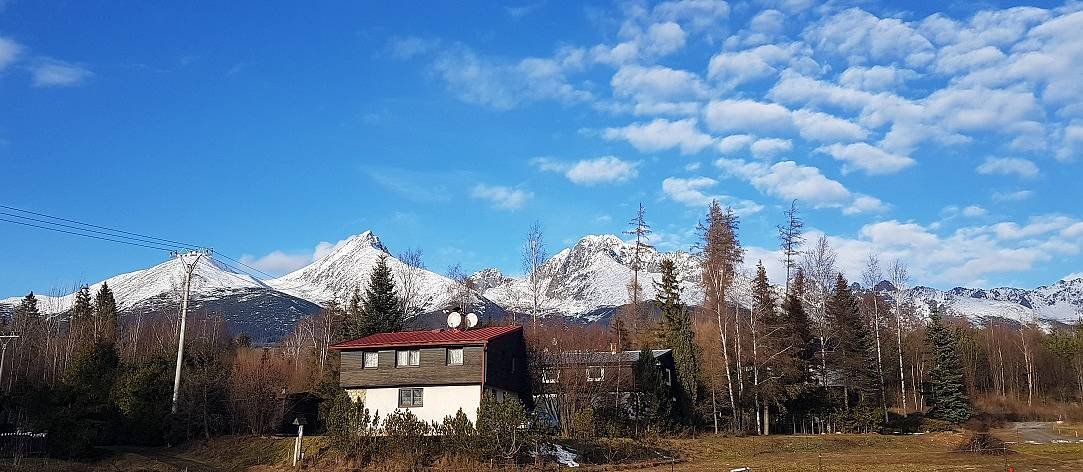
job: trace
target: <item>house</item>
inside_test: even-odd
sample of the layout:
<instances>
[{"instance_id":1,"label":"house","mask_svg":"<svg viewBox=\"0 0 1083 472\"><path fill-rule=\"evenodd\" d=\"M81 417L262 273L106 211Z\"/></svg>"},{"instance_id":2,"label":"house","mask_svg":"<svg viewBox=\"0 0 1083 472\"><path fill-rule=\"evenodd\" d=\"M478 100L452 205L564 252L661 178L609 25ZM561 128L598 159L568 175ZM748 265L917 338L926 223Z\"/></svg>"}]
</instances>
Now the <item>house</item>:
<instances>
[{"instance_id":1,"label":"house","mask_svg":"<svg viewBox=\"0 0 1083 472\"><path fill-rule=\"evenodd\" d=\"M572 351L538 355L536 368L540 371L537 402L542 413L554 419L585 405L612 404L622 404L627 407L633 400L633 393L646 393L654 390L654 385L638 385L636 379L636 366L640 359L641 350L623 351ZM672 351L666 349L650 351L663 383L671 392L676 392L678 385ZM676 401L675 393L669 397Z\"/></svg>"},{"instance_id":2,"label":"house","mask_svg":"<svg viewBox=\"0 0 1083 472\"><path fill-rule=\"evenodd\" d=\"M492 393L499 402L514 395L518 397L529 407L531 399L526 347L521 326L495 326L467 330L443 329L376 334L330 346L341 353L340 384L355 401L362 401L371 412L385 416L395 410L408 410L421 420L442 422L446 416L454 416L460 408L474 422L483 394Z\"/></svg>"}]
</instances>

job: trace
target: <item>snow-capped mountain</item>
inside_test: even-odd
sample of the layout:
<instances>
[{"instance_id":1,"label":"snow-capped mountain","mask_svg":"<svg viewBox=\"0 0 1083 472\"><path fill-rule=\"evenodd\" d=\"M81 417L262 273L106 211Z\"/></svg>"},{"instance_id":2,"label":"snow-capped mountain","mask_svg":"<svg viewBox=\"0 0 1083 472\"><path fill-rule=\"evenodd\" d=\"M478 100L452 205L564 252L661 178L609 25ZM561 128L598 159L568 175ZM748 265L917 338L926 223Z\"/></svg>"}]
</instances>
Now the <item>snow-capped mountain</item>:
<instances>
[{"instance_id":1,"label":"snow-capped mountain","mask_svg":"<svg viewBox=\"0 0 1083 472\"><path fill-rule=\"evenodd\" d=\"M548 314L583 315L627 304L630 300L629 286L632 281L635 243L626 241L614 235L591 235L582 238L573 247L563 249L546 261L539 272L544 275L540 281L545 293L543 307ZM700 274L699 261L692 255L680 252L664 253L648 248L641 251L642 266L639 274L643 300L653 299L655 295L655 284L661 280L660 265L663 259L670 258L675 262L680 276L685 301L694 304L702 302L703 292L699 285ZM530 285L527 279L506 277L495 269L487 269L475 274L475 281L485 297L505 307L520 311L527 311L531 304Z\"/></svg>"},{"instance_id":2,"label":"snow-capped mountain","mask_svg":"<svg viewBox=\"0 0 1083 472\"><path fill-rule=\"evenodd\" d=\"M176 311L182 297L187 264L195 262L190 295L192 313L216 313L223 316L234 332L245 331L255 340L277 339L288 332L294 322L317 311L318 307L311 302L279 292L263 282L248 275L236 272L211 257L184 255L152 267L115 276L89 286L93 297L105 282L110 287L122 315L142 314L170 314ZM46 314L53 315L65 313L74 305L75 296L74 292L63 296L52 296L36 293L39 310ZM6 305L8 312L21 302L22 296L0 300L0 305Z\"/></svg>"},{"instance_id":3,"label":"snow-capped mountain","mask_svg":"<svg viewBox=\"0 0 1083 472\"><path fill-rule=\"evenodd\" d=\"M929 302L936 302L944 306L949 310L972 319L996 317L1022 321L1050 320L1066 322L1075 321L1083 317L1083 279L1060 280L1053 284L1030 290L1008 287L988 289L974 289L959 287L946 291L942 291L929 287L919 286L903 291L903 299L912 300L919 313L927 313ZM886 288L890 291L890 283Z\"/></svg>"},{"instance_id":4,"label":"snow-capped mountain","mask_svg":"<svg viewBox=\"0 0 1083 472\"><path fill-rule=\"evenodd\" d=\"M403 274L411 268L392 255L373 232L366 231L361 234L352 236L338 244L331 252L308 265L286 275L266 281L268 285L280 291L317 303L322 303L334 299L344 304L348 301L354 289L366 287L372 270L381 256L386 257L388 265L401 289ZM439 310L452 301L457 283L442 275L420 268L416 273L417 292L424 297L419 304L422 311Z\"/></svg>"}]
</instances>

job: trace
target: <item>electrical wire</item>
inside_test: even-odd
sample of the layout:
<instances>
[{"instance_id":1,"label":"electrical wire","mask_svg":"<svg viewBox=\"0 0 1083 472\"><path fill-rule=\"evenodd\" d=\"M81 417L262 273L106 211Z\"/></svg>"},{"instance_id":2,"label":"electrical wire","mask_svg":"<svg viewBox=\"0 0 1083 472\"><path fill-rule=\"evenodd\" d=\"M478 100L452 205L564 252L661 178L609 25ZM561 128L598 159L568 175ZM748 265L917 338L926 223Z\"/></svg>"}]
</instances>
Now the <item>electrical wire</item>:
<instances>
[{"instance_id":1,"label":"electrical wire","mask_svg":"<svg viewBox=\"0 0 1083 472\"><path fill-rule=\"evenodd\" d=\"M44 226L34 224L25 222L0 218L0 221L32 227L58 232L79 236L125 244L170 252L176 251L174 248L162 247L148 245L126 240L114 239L82 233Z\"/></svg>"},{"instance_id":2,"label":"electrical wire","mask_svg":"<svg viewBox=\"0 0 1083 472\"><path fill-rule=\"evenodd\" d=\"M29 217L11 213L0 211L0 215L23 219L40 223L74 229L80 231L92 233L139 242L141 243L152 244L160 246L173 247L178 250L188 249L188 247L176 245L160 243L153 240L158 238L139 238L117 235L110 232L99 231L92 229L61 223Z\"/></svg>"},{"instance_id":3,"label":"electrical wire","mask_svg":"<svg viewBox=\"0 0 1083 472\"><path fill-rule=\"evenodd\" d=\"M198 245L145 235L141 234L82 222L23 209L0 204L0 208L34 215L80 225L138 237L155 240L186 248L201 247Z\"/></svg>"}]
</instances>

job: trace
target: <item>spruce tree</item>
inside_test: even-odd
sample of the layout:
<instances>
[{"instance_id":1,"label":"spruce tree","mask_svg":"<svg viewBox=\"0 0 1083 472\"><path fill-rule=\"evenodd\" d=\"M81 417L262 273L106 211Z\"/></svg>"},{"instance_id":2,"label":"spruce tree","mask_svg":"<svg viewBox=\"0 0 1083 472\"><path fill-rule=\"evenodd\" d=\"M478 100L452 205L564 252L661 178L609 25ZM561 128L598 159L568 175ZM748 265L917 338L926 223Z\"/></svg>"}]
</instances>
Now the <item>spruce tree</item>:
<instances>
[{"instance_id":1,"label":"spruce tree","mask_svg":"<svg viewBox=\"0 0 1083 472\"><path fill-rule=\"evenodd\" d=\"M638 421L649 429L665 429L670 425L673 415L672 404L668 387L664 381L663 375L649 346L644 346L640 353L634 369L634 379L636 387L635 400L633 407Z\"/></svg>"},{"instance_id":2,"label":"spruce tree","mask_svg":"<svg viewBox=\"0 0 1083 472\"><path fill-rule=\"evenodd\" d=\"M114 342L118 331L118 308L113 293L104 281L96 296L94 309L95 323L94 337L95 341L101 341Z\"/></svg>"},{"instance_id":3,"label":"spruce tree","mask_svg":"<svg viewBox=\"0 0 1083 472\"><path fill-rule=\"evenodd\" d=\"M343 340L353 339L363 336L361 333L362 329L362 299L360 287L354 287L350 298L346 307L344 319L340 327Z\"/></svg>"},{"instance_id":4,"label":"spruce tree","mask_svg":"<svg viewBox=\"0 0 1083 472\"><path fill-rule=\"evenodd\" d=\"M876 362L870 333L867 324L861 316L857 300L841 272L837 277L835 289L827 304L826 313L836 335L837 344L833 353L839 379L847 393L857 393L863 401L877 391ZM849 395L844 400L849 410Z\"/></svg>"},{"instance_id":5,"label":"spruce tree","mask_svg":"<svg viewBox=\"0 0 1083 472\"><path fill-rule=\"evenodd\" d=\"M401 331L403 327L405 316L402 305L396 292L393 275L387 264L386 256L381 255L372 271L366 292L364 301L361 306L361 323L359 336L365 336L376 333Z\"/></svg>"},{"instance_id":6,"label":"spruce tree","mask_svg":"<svg viewBox=\"0 0 1083 472\"><path fill-rule=\"evenodd\" d=\"M811 321L804 307L803 297L805 281L803 271L798 269L791 282L785 299L782 306L782 321L785 326L785 334L789 339L794 353L796 374L794 380L795 384L807 381L815 356L814 339L811 328Z\"/></svg>"},{"instance_id":7,"label":"spruce tree","mask_svg":"<svg viewBox=\"0 0 1083 472\"><path fill-rule=\"evenodd\" d=\"M970 417L971 407L964 382L962 364L957 348L958 337L955 331L944 325L938 307L934 305L930 315L930 321L926 329L926 346L934 356L935 364L929 373L926 396L927 402L931 407L928 416L958 423L965 421Z\"/></svg>"},{"instance_id":8,"label":"spruce tree","mask_svg":"<svg viewBox=\"0 0 1083 472\"><path fill-rule=\"evenodd\" d=\"M681 300L680 283L673 260L664 259L661 264L661 282L656 285L656 301L660 306L662 317L661 337L664 345L672 351L678 380L680 384L681 413L683 418L690 419L692 409L698 400L698 386L697 377L699 368L691 321L690 312Z\"/></svg>"},{"instance_id":9,"label":"spruce tree","mask_svg":"<svg viewBox=\"0 0 1083 472\"><path fill-rule=\"evenodd\" d=\"M76 292L75 302L70 312L70 327L69 334L74 336L77 343L81 347L92 338L94 309L89 288L84 285Z\"/></svg>"},{"instance_id":10,"label":"spruce tree","mask_svg":"<svg viewBox=\"0 0 1083 472\"><path fill-rule=\"evenodd\" d=\"M33 292L31 292L24 297L16 308L14 312L12 329L17 332L21 332L26 333L31 331L31 327L40 321L41 315L37 305L37 299Z\"/></svg>"},{"instance_id":11,"label":"spruce tree","mask_svg":"<svg viewBox=\"0 0 1083 472\"><path fill-rule=\"evenodd\" d=\"M776 376L788 367L792 352L788 347L790 340L787 333L788 327L779 312L775 297L762 262L757 263L757 274L753 282L752 292L753 298L753 312L757 328L753 331L755 351L753 361L755 389L766 400L776 400L782 396L781 384Z\"/></svg>"}]
</instances>

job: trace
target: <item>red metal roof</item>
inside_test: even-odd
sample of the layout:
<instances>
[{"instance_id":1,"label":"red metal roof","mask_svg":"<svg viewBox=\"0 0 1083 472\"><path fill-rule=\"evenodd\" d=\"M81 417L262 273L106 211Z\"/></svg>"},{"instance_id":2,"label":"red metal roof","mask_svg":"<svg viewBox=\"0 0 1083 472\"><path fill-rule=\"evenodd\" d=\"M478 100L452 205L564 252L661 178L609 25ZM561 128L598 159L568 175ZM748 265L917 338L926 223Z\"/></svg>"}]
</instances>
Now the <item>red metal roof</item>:
<instances>
[{"instance_id":1,"label":"red metal roof","mask_svg":"<svg viewBox=\"0 0 1083 472\"><path fill-rule=\"evenodd\" d=\"M497 326L466 330L444 329L400 332L380 333L340 343L330 346L334 350L408 346L421 346L471 344L483 344L495 338L521 330L522 326L514 325L512 326Z\"/></svg>"}]
</instances>

